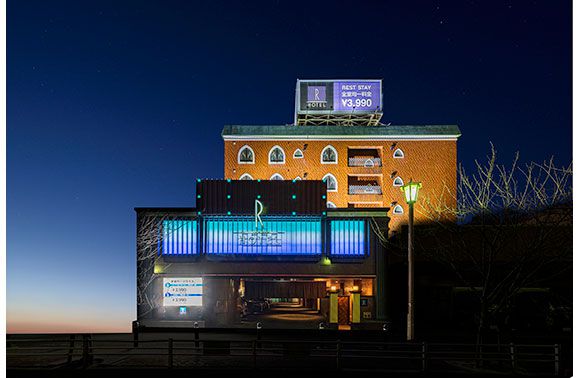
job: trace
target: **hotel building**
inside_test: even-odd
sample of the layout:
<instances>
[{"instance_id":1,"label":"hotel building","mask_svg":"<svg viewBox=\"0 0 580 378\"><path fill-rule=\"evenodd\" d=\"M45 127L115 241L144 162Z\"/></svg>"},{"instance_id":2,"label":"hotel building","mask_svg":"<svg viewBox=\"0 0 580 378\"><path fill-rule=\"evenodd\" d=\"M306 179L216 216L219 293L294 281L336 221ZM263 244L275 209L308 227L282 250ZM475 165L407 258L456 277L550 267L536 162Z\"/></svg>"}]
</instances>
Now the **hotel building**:
<instances>
[{"instance_id":1,"label":"hotel building","mask_svg":"<svg viewBox=\"0 0 580 378\"><path fill-rule=\"evenodd\" d=\"M389 317L388 252L385 241L389 233L396 232L406 220L407 207L399 188L411 179L423 182L422 196L437 196L450 205L454 204L456 180L456 145L460 132L456 125L395 126L382 124L382 84L380 80L341 81L329 80L317 81L299 80L296 89L296 109L294 125L224 126L222 133L224 144L224 178L219 180L197 180L195 206L188 208L137 208L137 327L255 327L256 321L267 323L268 315L263 306L291 304L307 310L291 322L294 326L315 327L319 325L357 327L386 321ZM262 305L258 315L247 309L257 304ZM422 216L419 211L416 221L421 222Z\"/></svg>"}]
</instances>

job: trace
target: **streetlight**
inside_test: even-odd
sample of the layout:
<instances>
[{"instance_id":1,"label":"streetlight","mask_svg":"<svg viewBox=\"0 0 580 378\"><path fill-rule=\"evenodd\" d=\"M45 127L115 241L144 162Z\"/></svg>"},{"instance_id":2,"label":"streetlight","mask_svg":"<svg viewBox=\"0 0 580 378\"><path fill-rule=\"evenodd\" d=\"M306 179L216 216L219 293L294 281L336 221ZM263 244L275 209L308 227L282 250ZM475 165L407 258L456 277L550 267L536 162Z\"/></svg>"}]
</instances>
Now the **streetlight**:
<instances>
[{"instance_id":1,"label":"streetlight","mask_svg":"<svg viewBox=\"0 0 580 378\"><path fill-rule=\"evenodd\" d=\"M408 302L407 325L407 340L410 341L414 339L414 266L413 243L413 239L414 203L417 201L419 189L423 186L420 182L414 182L412 180L400 188L404 193L406 202L409 206L408 237Z\"/></svg>"}]
</instances>

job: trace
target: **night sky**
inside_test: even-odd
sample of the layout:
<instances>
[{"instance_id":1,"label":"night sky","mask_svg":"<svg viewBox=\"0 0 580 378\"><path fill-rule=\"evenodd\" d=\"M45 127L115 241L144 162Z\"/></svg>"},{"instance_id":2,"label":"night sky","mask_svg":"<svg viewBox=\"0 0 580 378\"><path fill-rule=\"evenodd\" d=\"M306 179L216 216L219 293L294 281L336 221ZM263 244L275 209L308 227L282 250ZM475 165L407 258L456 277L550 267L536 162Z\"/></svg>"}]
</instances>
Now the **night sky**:
<instances>
[{"instance_id":1,"label":"night sky","mask_svg":"<svg viewBox=\"0 0 580 378\"><path fill-rule=\"evenodd\" d=\"M7 138L7 220L7 319L9 332L130 331L130 322L135 319L135 206L194 206L194 178L222 178L223 171L221 130L224 124L285 124L293 121L295 79L336 78L383 78L385 124L459 124L463 134L458 143L459 160L470 166L474 159L484 159L492 140L507 163L519 149L522 159L540 161L554 155L561 166L572 159L571 1L397 1L260 2L126 1L10 1L7 7Z\"/></svg>"}]
</instances>

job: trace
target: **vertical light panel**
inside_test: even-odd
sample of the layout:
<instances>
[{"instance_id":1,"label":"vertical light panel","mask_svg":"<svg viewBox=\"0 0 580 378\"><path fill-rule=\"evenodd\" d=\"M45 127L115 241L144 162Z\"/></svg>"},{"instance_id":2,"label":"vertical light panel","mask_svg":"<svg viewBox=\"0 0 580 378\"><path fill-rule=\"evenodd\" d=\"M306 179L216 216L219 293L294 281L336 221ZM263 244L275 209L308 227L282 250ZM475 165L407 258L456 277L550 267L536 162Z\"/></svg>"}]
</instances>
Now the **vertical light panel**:
<instances>
[{"instance_id":1,"label":"vertical light panel","mask_svg":"<svg viewBox=\"0 0 580 378\"><path fill-rule=\"evenodd\" d=\"M190 255L198 253L197 246L197 222L190 220L165 220L162 225L161 242L161 248L159 252L164 255Z\"/></svg>"},{"instance_id":2,"label":"vertical light panel","mask_svg":"<svg viewBox=\"0 0 580 378\"><path fill-rule=\"evenodd\" d=\"M349 219L350 220L330 220L330 227L331 238L330 249L330 254L335 257L363 257L368 254L365 226L365 221Z\"/></svg>"}]
</instances>

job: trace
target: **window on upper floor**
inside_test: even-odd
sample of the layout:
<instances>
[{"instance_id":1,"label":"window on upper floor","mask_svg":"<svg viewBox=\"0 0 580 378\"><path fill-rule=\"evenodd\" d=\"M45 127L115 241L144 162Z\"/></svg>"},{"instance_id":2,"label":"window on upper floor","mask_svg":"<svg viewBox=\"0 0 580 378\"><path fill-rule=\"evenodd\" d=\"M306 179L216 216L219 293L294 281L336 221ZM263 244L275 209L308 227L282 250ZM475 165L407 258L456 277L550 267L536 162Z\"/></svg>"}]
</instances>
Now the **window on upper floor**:
<instances>
[{"instance_id":1,"label":"window on upper floor","mask_svg":"<svg viewBox=\"0 0 580 378\"><path fill-rule=\"evenodd\" d=\"M404 213L403 207L400 205L396 205L393 210L393 214L400 215Z\"/></svg>"},{"instance_id":2,"label":"window on upper floor","mask_svg":"<svg viewBox=\"0 0 580 378\"><path fill-rule=\"evenodd\" d=\"M393 186L403 186L404 184L404 182L402 178L400 177L396 177L393 182Z\"/></svg>"},{"instance_id":3,"label":"window on upper floor","mask_svg":"<svg viewBox=\"0 0 580 378\"><path fill-rule=\"evenodd\" d=\"M254 155L255 157L254 152L252 148L246 145L239 150L238 155L238 163L241 164L254 164L255 160Z\"/></svg>"},{"instance_id":4,"label":"window on upper floor","mask_svg":"<svg viewBox=\"0 0 580 378\"><path fill-rule=\"evenodd\" d=\"M297 159L299 158L303 158L304 156L302 150L298 149L297 148L294 152L293 157Z\"/></svg>"},{"instance_id":5,"label":"window on upper floor","mask_svg":"<svg viewBox=\"0 0 580 378\"><path fill-rule=\"evenodd\" d=\"M394 151L393 156L395 158L404 158L404 154L402 150L399 148L398 148Z\"/></svg>"},{"instance_id":6,"label":"window on upper floor","mask_svg":"<svg viewBox=\"0 0 580 378\"><path fill-rule=\"evenodd\" d=\"M327 203L327 208L335 208L337 207L333 202L329 201Z\"/></svg>"},{"instance_id":7,"label":"window on upper floor","mask_svg":"<svg viewBox=\"0 0 580 378\"><path fill-rule=\"evenodd\" d=\"M285 162L285 155L284 151L281 147L277 146L273 146L269 153L269 163L272 164L284 164Z\"/></svg>"},{"instance_id":8,"label":"window on upper floor","mask_svg":"<svg viewBox=\"0 0 580 378\"><path fill-rule=\"evenodd\" d=\"M241 175L239 179L240 180L253 180L253 178L250 174L246 173L242 175Z\"/></svg>"},{"instance_id":9,"label":"window on upper floor","mask_svg":"<svg viewBox=\"0 0 580 378\"><path fill-rule=\"evenodd\" d=\"M337 164L337 156L338 156L337 152L335 148L329 145L325 147L322 151L321 156L321 163L324 164Z\"/></svg>"},{"instance_id":10,"label":"window on upper floor","mask_svg":"<svg viewBox=\"0 0 580 378\"><path fill-rule=\"evenodd\" d=\"M298 176L294 178L294 181L299 181L303 179L299 176Z\"/></svg>"},{"instance_id":11,"label":"window on upper floor","mask_svg":"<svg viewBox=\"0 0 580 378\"><path fill-rule=\"evenodd\" d=\"M284 179L280 174L277 173L273 174L270 178L270 180L284 180Z\"/></svg>"},{"instance_id":12,"label":"window on upper floor","mask_svg":"<svg viewBox=\"0 0 580 378\"><path fill-rule=\"evenodd\" d=\"M331 192L335 192L338 190L338 186L336 178L331 174L329 173L323 177L322 181L326 183L327 187L327 191Z\"/></svg>"}]
</instances>

